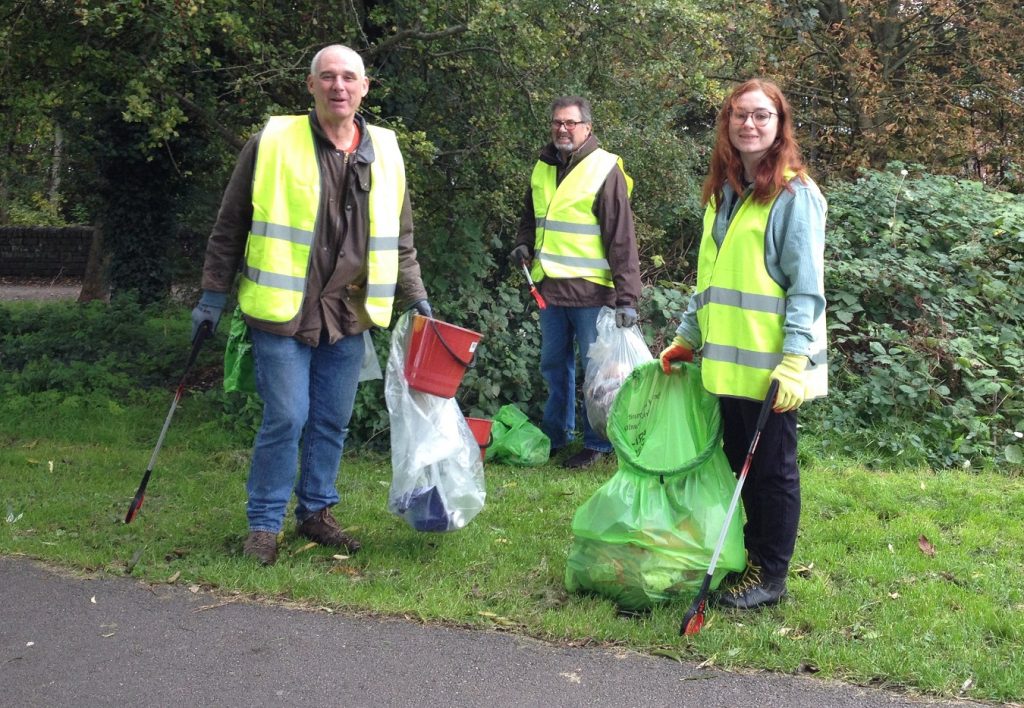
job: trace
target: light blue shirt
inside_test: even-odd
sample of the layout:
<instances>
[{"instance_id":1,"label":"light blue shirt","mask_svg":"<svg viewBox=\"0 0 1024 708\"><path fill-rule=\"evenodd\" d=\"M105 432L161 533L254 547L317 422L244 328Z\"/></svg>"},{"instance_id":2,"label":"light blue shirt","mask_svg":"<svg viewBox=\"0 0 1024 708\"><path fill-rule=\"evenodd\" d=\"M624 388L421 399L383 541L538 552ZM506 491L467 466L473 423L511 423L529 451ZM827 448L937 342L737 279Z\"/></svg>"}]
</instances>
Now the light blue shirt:
<instances>
[{"instance_id":1,"label":"light blue shirt","mask_svg":"<svg viewBox=\"0 0 1024 708\"><path fill-rule=\"evenodd\" d=\"M825 312L826 302L824 294L824 251L827 205L823 196L813 181L795 178L790 183L793 191L783 190L776 199L769 215L766 244L766 267L769 274L786 292L783 353L808 355L813 340L812 325ZM732 218L744 198L748 198L752 190L748 188L740 200L728 183L724 185L723 202L727 207L718 210L711 234L720 249ZM695 294L691 296L676 333L697 349L703 344L697 318Z\"/></svg>"}]
</instances>

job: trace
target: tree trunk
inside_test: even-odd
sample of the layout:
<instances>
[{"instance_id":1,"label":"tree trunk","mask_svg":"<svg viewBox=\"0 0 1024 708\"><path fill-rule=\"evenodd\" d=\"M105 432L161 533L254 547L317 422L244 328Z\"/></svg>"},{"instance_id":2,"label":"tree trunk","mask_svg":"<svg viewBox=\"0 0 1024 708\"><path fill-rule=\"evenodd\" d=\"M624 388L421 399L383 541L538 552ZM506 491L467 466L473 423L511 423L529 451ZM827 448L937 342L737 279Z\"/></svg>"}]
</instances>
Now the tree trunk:
<instances>
[{"instance_id":1,"label":"tree trunk","mask_svg":"<svg viewBox=\"0 0 1024 708\"><path fill-rule=\"evenodd\" d=\"M103 244L104 240L102 222L95 224L81 289L77 301L81 303L98 300L109 301L109 284L107 276L107 258Z\"/></svg>"},{"instance_id":2,"label":"tree trunk","mask_svg":"<svg viewBox=\"0 0 1024 708\"><path fill-rule=\"evenodd\" d=\"M48 199L54 213L58 214L60 210L60 190L64 166L64 132L60 123L54 121L53 128L54 132L49 191Z\"/></svg>"}]
</instances>

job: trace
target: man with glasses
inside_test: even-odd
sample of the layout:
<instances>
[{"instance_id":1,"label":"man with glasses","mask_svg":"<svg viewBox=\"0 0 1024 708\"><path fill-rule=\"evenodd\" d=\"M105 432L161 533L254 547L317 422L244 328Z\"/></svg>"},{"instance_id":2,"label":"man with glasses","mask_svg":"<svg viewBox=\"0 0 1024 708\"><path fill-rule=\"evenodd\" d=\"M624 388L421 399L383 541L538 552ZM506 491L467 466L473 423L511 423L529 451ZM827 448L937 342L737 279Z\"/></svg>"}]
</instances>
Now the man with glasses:
<instances>
[{"instance_id":1,"label":"man with glasses","mask_svg":"<svg viewBox=\"0 0 1024 708\"><path fill-rule=\"evenodd\" d=\"M614 307L619 328L635 325L641 284L633 217L629 200L633 180L625 173L621 158L602 149L593 133L590 102L580 96L556 98L551 105L550 142L542 149L531 178L511 260L515 269L527 264L547 307L539 311L542 337L541 370L549 390L541 427L550 439L553 454L570 442L576 430L576 346L585 371L590 346L596 339L598 314L602 306ZM582 417L583 449L563 462L563 468L588 467L612 450L610 443L592 429L584 411Z\"/></svg>"}]
</instances>

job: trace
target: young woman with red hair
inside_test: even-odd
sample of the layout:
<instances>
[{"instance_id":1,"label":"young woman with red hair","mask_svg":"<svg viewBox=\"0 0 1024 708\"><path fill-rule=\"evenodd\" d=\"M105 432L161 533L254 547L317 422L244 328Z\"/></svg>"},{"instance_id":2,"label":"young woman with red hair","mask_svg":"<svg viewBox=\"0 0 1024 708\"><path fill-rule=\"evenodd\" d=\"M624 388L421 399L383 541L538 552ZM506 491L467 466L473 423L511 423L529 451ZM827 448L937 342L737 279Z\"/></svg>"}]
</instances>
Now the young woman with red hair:
<instances>
[{"instance_id":1,"label":"young woman with red hair","mask_svg":"<svg viewBox=\"0 0 1024 708\"><path fill-rule=\"evenodd\" d=\"M719 397L723 426L723 448L735 472L741 470L770 381L778 380L779 390L741 493L747 518L744 533L748 562L744 575L718 595L718 604L743 610L776 604L786 592L786 579L795 544L800 510L800 486L797 459L797 410L804 401L827 393L823 264L826 201L806 172L794 134L793 109L774 82L754 78L735 87L717 116L717 138L702 196L706 209L698 259L697 284L671 345L660 354L663 370L670 374L672 361L691 361L696 350L702 351L701 374L705 388Z\"/></svg>"}]
</instances>

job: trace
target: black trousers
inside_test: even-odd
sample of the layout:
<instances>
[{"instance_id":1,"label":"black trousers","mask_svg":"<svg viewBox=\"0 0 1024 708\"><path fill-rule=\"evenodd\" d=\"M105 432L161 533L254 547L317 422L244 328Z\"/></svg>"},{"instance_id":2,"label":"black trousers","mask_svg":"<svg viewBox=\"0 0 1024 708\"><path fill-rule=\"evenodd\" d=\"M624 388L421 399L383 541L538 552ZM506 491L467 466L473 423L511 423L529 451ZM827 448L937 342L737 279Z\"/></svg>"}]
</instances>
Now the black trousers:
<instances>
[{"instance_id":1,"label":"black trousers","mask_svg":"<svg viewBox=\"0 0 1024 708\"><path fill-rule=\"evenodd\" d=\"M742 499L747 519L744 528L745 545L751 560L761 566L764 576L780 580L786 577L795 546L801 506L799 470L797 463L797 412L769 414L742 491ZM719 402L723 420L723 445L726 456L734 472L739 475L755 431L761 403L742 399L722 397Z\"/></svg>"}]
</instances>

